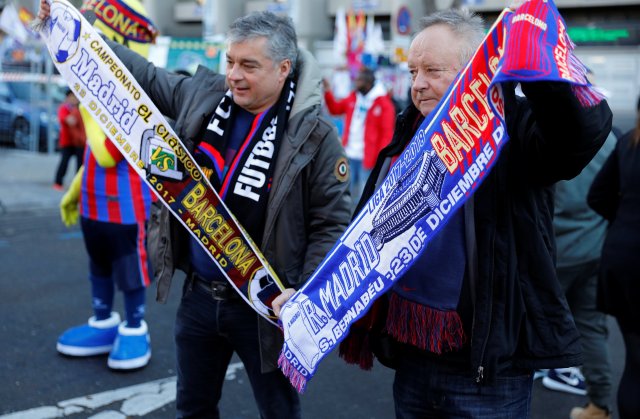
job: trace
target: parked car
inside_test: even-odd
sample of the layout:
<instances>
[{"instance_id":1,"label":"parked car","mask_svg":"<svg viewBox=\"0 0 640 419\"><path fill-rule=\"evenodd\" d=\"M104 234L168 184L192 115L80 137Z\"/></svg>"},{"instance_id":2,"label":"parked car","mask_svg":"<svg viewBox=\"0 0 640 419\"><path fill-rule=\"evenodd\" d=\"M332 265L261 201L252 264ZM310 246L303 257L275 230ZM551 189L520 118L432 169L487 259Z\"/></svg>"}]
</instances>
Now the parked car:
<instances>
[{"instance_id":1,"label":"parked car","mask_svg":"<svg viewBox=\"0 0 640 419\"><path fill-rule=\"evenodd\" d=\"M50 120L52 125L52 135L56 146L59 130L59 124L57 118L57 109L62 100L63 95L58 85L54 85L52 89L51 108L48 108L45 85L40 83L10 82L0 82L0 144L11 146L22 149L31 149L31 117L36 113L38 125L38 151L47 151L48 131ZM34 93L32 89L40 89Z\"/></svg>"}]
</instances>

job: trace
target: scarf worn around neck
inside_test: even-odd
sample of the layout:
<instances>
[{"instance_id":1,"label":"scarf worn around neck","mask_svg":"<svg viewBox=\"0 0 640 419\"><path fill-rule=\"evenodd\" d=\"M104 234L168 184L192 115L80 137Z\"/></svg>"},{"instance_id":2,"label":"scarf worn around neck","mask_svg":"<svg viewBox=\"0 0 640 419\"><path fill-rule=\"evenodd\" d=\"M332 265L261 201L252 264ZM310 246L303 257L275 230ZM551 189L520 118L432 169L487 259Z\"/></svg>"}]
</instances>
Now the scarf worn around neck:
<instances>
[{"instance_id":1,"label":"scarf worn around neck","mask_svg":"<svg viewBox=\"0 0 640 419\"><path fill-rule=\"evenodd\" d=\"M194 157L203 170L213 186L255 242L259 243L262 237L263 223L268 197L271 187L275 163L280 143L283 137L294 99L296 84L293 79L287 79L277 103L268 109L254 116L250 129L230 162L225 162L224 157L229 144L230 132L239 107L233 101L231 92L227 91L216 108L206 129L203 139L198 146Z\"/></svg>"}]
</instances>

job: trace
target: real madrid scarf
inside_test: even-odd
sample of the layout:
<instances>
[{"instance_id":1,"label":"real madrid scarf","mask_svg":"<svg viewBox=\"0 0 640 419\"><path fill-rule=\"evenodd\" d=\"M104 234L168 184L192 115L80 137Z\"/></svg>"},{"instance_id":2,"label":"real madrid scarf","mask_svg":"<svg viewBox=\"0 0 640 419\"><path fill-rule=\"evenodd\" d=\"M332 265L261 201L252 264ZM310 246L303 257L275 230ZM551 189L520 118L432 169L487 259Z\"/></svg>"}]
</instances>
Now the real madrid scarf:
<instances>
[{"instance_id":1,"label":"real madrid scarf","mask_svg":"<svg viewBox=\"0 0 640 419\"><path fill-rule=\"evenodd\" d=\"M421 125L382 183L310 279L285 305L280 315L285 341L279 360L280 367L296 388L302 391L324 357L344 339L353 323L364 315L375 300L395 284L423 252L432 238L439 233L451 217L478 188L497 160L501 149L508 140L501 82L551 80L571 83L579 100L587 107L597 103L603 98L588 86L585 67L572 55L572 45L566 33L564 22L551 0L532 0L523 4L515 13L509 10L503 12L467 65L460 73L437 107ZM434 321L426 325L430 347L438 348L459 323L454 316L459 291L446 294L430 308L434 315L419 316ZM446 343L458 344L455 338Z\"/></svg>"},{"instance_id":2,"label":"real madrid scarf","mask_svg":"<svg viewBox=\"0 0 640 419\"><path fill-rule=\"evenodd\" d=\"M296 83L291 78L286 80L277 103L268 109L254 116L247 135L239 145L235 155L230 158L226 155L228 151L230 132L239 108L233 101L231 91L227 91L216 108L206 129L203 139L198 145L194 157L209 179L212 185L255 242L261 242L264 223L264 217L276 159L295 96Z\"/></svg>"}]
</instances>

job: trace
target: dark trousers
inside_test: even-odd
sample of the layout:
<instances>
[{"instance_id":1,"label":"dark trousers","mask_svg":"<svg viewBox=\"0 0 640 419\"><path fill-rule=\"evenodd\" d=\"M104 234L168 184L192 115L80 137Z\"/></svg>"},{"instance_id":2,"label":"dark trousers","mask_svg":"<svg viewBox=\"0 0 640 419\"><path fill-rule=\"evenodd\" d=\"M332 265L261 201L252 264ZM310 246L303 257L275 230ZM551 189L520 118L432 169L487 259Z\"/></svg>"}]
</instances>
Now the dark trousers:
<instances>
[{"instance_id":1,"label":"dark trousers","mask_svg":"<svg viewBox=\"0 0 640 419\"><path fill-rule=\"evenodd\" d=\"M640 393L640 334L633 330L626 328L625 324L618 322L625 345L625 361L624 368L618 388L617 400L619 415L620 419L635 419L640 418L640 399L638 396Z\"/></svg>"},{"instance_id":2,"label":"dark trousers","mask_svg":"<svg viewBox=\"0 0 640 419\"><path fill-rule=\"evenodd\" d=\"M61 148L61 159L58 166L55 177L55 184L62 185L65 174L66 174L69 162L72 157L75 157L76 161L76 173L82 164L83 155L84 147L79 147L69 146Z\"/></svg>"},{"instance_id":3,"label":"dark trousers","mask_svg":"<svg viewBox=\"0 0 640 419\"><path fill-rule=\"evenodd\" d=\"M186 281L176 319L175 336L177 359L177 388L176 405L178 418L219 418L218 403L220 399L227 368L233 353L237 353L243 364L249 379L261 418L265 419L278 418L296 419L300 417L300 406L298 394L278 369L267 373L261 373L260 344L258 338L258 316L242 299L215 300L211 293L192 281Z\"/></svg>"},{"instance_id":4,"label":"dark trousers","mask_svg":"<svg viewBox=\"0 0 640 419\"><path fill-rule=\"evenodd\" d=\"M597 278L599 267L599 261L592 261L576 266L557 268L558 278L563 288L577 328L580 333L584 357L584 362L581 369L587 383L587 394L591 402L602 408L612 409L612 378L610 358L608 348L608 331L606 315L597 309Z\"/></svg>"},{"instance_id":5,"label":"dark trousers","mask_svg":"<svg viewBox=\"0 0 640 419\"><path fill-rule=\"evenodd\" d=\"M396 418L401 419L452 419L456 418L495 419L526 419L530 417L532 382L532 372L516 372L499 376L494 384L477 384L471 371L451 367L441 361L423 356L414 351L404 351L399 357L393 387Z\"/></svg>"}]
</instances>

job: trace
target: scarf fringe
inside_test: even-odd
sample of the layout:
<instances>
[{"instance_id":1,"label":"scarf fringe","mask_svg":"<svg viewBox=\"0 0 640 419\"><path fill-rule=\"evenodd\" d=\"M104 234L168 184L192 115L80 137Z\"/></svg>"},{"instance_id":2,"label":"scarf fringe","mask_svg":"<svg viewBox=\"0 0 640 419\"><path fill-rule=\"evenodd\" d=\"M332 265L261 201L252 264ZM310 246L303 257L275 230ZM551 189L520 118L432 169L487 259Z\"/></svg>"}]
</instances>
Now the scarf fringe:
<instances>
[{"instance_id":1,"label":"scarf fringe","mask_svg":"<svg viewBox=\"0 0 640 419\"><path fill-rule=\"evenodd\" d=\"M370 341L370 335L368 331L363 329L357 329L352 327L352 328L349 334L339 345L339 356L348 364L358 365L362 370L371 370L373 366L373 353Z\"/></svg>"},{"instance_id":2,"label":"scarf fringe","mask_svg":"<svg viewBox=\"0 0 640 419\"><path fill-rule=\"evenodd\" d=\"M457 312L441 310L430 307L402 298L397 293L392 293L389 304L389 313L387 318L386 327L387 332L399 342L409 344L436 354L460 349L467 340L463 328L462 321Z\"/></svg>"},{"instance_id":3,"label":"scarf fringe","mask_svg":"<svg viewBox=\"0 0 640 419\"><path fill-rule=\"evenodd\" d=\"M371 308L362 318L358 320L350 327L349 332L345 339L339 344L339 356L348 364L358 365L362 370L371 370L373 367L374 352L373 350L372 339L376 339L383 329L388 308L388 298L386 294L375 300Z\"/></svg>"},{"instance_id":4,"label":"scarf fringe","mask_svg":"<svg viewBox=\"0 0 640 419\"><path fill-rule=\"evenodd\" d=\"M278 366L286 377L287 377L292 385L300 394L303 393L306 388L307 380L289 361L284 355L281 351L278 361Z\"/></svg>"},{"instance_id":5,"label":"scarf fringe","mask_svg":"<svg viewBox=\"0 0 640 419\"><path fill-rule=\"evenodd\" d=\"M596 87L591 85L582 85L572 84L572 91L582 106L588 108L596 105L606 98L602 91ZM569 67L572 74L581 82L588 83L588 79L586 78L587 70L586 66L574 55L573 50L576 46L570 40L571 51L569 55Z\"/></svg>"},{"instance_id":6,"label":"scarf fringe","mask_svg":"<svg viewBox=\"0 0 640 419\"><path fill-rule=\"evenodd\" d=\"M574 94L582 106L586 108L589 108L594 106L601 102L605 97L603 93L598 89L591 86L572 85L572 90Z\"/></svg>"}]
</instances>

